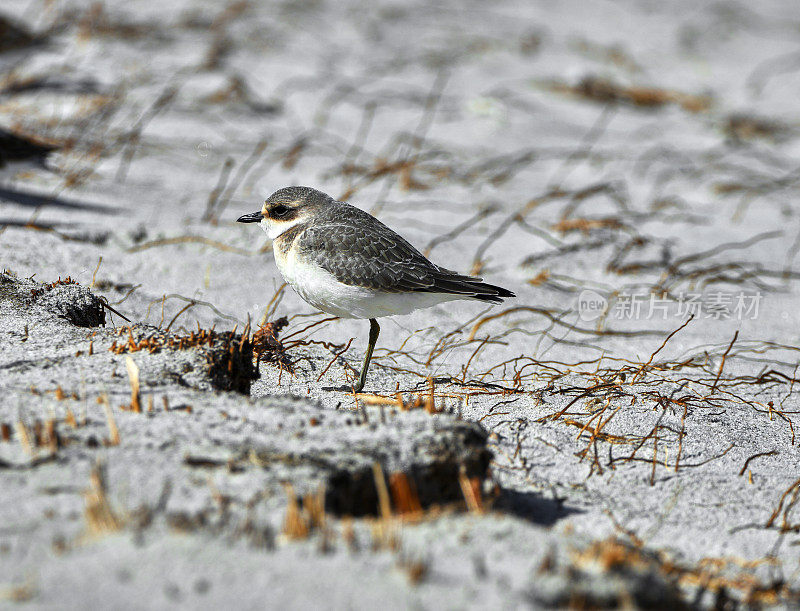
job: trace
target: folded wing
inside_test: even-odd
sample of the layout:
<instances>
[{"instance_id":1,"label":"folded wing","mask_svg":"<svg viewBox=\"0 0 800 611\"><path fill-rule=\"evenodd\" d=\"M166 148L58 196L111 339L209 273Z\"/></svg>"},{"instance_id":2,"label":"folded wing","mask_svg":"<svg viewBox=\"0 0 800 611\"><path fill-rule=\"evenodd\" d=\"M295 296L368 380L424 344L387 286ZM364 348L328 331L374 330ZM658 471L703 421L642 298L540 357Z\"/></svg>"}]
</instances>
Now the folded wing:
<instances>
[{"instance_id":1,"label":"folded wing","mask_svg":"<svg viewBox=\"0 0 800 611\"><path fill-rule=\"evenodd\" d=\"M326 218L306 229L301 236L299 246L302 253L344 283L387 292L430 292L452 294L493 303L501 303L503 298L516 296L512 292L500 287L482 282L481 278L463 275L435 265L403 238L370 215L352 206L340 204L350 209L343 215L338 207L332 208Z\"/></svg>"}]
</instances>

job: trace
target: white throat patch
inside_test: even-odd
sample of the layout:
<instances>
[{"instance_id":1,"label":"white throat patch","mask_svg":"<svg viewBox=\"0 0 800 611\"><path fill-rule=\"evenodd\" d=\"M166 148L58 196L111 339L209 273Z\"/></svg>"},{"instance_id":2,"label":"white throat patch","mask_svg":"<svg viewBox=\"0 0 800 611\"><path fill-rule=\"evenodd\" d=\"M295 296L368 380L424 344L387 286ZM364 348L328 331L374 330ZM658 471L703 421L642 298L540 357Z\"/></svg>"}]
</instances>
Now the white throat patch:
<instances>
[{"instance_id":1,"label":"white throat patch","mask_svg":"<svg viewBox=\"0 0 800 611\"><path fill-rule=\"evenodd\" d=\"M298 217L290 221L276 221L266 218L262 219L259 224L268 237L273 240L300 223L305 221L305 215L299 215Z\"/></svg>"}]
</instances>

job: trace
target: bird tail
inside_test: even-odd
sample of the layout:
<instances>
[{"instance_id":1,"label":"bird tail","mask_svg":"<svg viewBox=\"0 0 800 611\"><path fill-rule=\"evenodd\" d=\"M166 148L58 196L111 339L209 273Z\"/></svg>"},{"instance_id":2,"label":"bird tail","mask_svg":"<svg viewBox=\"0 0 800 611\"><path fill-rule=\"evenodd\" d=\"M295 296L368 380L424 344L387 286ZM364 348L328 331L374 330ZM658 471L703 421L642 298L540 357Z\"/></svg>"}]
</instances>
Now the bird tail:
<instances>
[{"instance_id":1,"label":"bird tail","mask_svg":"<svg viewBox=\"0 0 800 611\"><path fill-rule=\"evenodd\" d=\"M470 298L494 304L501 304L504 298L509 298L517 296L511 291L499 286L482 282L482 278L462 275L441 268L441 273L435 278L434 285L430 290L441 293L461 295L465 298Z\"/></svg>"},{"instance_id":2,"label":"bird tail","mask_svg":"<svg viewBox=\"0 0 800 611\"><path fill-rule=\"evenodd\" d=\"M502 287L481 282L473 283L481 292L477 292L471 296L475 299L495 304L502 303L504 298L512 298L516 297L515 293Z\"/></svg>"}]
</instances>

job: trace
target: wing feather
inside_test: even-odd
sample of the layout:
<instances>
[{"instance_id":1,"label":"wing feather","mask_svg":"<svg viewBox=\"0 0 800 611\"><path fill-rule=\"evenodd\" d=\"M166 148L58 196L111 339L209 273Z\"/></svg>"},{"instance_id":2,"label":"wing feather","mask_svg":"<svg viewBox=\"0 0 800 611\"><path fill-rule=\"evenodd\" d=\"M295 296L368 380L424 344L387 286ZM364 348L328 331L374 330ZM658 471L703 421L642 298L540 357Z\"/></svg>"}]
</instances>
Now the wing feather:
<instances>
[{"instance_id":1,"label":"wing feather","mask_svg":"<svg viewBox=\"0 0 800 611\"><path fill-rule=\"evenodd\" d=\"M299 246L303 254L344 283L387 292L429 292L446 293L498 303L505 297L515 296L511 292L499 287L483 283L480 278L463 275L435 265L401 236L367 213L338 201L336 206L329 206L324 217L320 218L301 234Z\"/></svg>"}]
</instances>

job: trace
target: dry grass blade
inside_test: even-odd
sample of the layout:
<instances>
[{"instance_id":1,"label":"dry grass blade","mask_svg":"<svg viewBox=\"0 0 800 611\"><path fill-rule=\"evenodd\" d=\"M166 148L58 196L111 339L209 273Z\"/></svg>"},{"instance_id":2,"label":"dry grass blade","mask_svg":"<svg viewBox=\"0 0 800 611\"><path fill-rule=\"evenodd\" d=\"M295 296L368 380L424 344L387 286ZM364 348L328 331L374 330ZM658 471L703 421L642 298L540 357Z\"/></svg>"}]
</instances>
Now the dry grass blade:
<instances>
[{"instance_id":1,"label":"dry grass blade","mask_svg":"<svg viewBox=\"0 0 800 611\"><path fill-rule=\"evenodd\" d=\"M399 472L395 472L390 475L389 480L389 485L393 502L397 512L405 517L422 515L422 509L416 489L413 483L405 473Z\"/></svg>"},{"instance_id":2,"label":"dry grass blade","mask_svg":"<svg viewBox=\"0 0 800 611\"><path fill-rule=\"evenodd\" d=\"M549 319L555 324L571 331L587 335L602 336L636 337L640 336L657 335L662 334L658 331L652 330L613 330L609 329L601 330L583 328L567 323L562 320L563 314L557 315L551 310L544 308L532 306L514 306L495 314L489 315L477 321L473 326L468 337L469 341L474 340L477 332L483 325L489 322L511 314L523 312L528 312L541 315Z\"/></svg>"},{"instance_id":3,"label":"dry grass blade","mask_svg":"<svg viewBox=\"0 0 800 611\"><path fill-rule=\"evenodd\" d=\"M303 511L302 511L293 487L288 483L284 486L288 501L286 512L282 529L282 533L290 540L306 539L310 533L310 525Z\"/></svg>"},{"instance_id":4,"label":"dry grass blade","mask_svg":"<svg viewBox=\"0 0 800 611\"><path fill-rule=\"evenodd\" d=\"M324 484L320 484L315 494L306 494L303 500L303 508L306 515L310 528L314 530L325 531L327 524L327 518L325 508L325 488Z\"/></svg>"},{"instance_id":5,"label":"dry grass blade","mask_svg":"<svg viewBox=\"0 0 800 611\"><path fill-rule=\"evenodd\" d=\"M60 446L60 439L56 427L55 419L51 418L45 422L44 442L51 454L55 454L58 450Z\"/></svg>"},{"instance_id":6,"label":"dry grass blade","mask_svg":"<svg viewBox=\"0 0 800 611\"><path fill-rule=\"evenodd\" d=\"M783 510L783 520L780 528L781 532L794 531L800 531L800 524L793 526L789 524L788 519L789 513L798 499L798 494L800 494L800 478L786 489L780 497L778 505L770 517L765 525L766 529L774 526L775 521ZM790 499L784 510L784 503L789 496Z\"/></svg>"},{"instance_id":7,"label":"dry grass blade","mask_svg":"<svg viewBox=\"0 0 800 611\"><path fill-rule=\"evenodd\" d=\"M99 536L119 531L123 527L123 522L114 512L107 499L104 467L98 463L93 468L90 475L90 487L84 492L85 502L85 515L89 536Z\"/></svg>"},{"instance_id":8,"label":"dry grass blade","mask_svg":"<svg viewBox=\"0 0 800 611\"><path fill-rule=\"evenodd\" d=\"M284 486L288 501L282 529L283 536L288 540L299 540L306 539L314 532L320 533L321 537L320 541L322 551L329 548L332 532L328 527L325 506L325 486L321 484L314 493L306 494L300 502L292 485L287 482Z\"/></svg>"},{"instance_id":9,"label":"dry grass blade","mask_svg":"<svg viewBox=\"0 0 800 611\"><path fill-rule=\"evenodd\" d=\"M372 468L378 497L380 514L383 520L391 520L392 516L392 513L390 497L383 470L379 462L374 462Z\"/></svg>"},{"instance_id":10,"label":"dry grass blade","mask_svg":"<svg viewBox=\"0 0 800 611\"><path fill-rule=\"evenodd\" d=\"M196 303L193 299L183 307L171 320L165 329L163 333L168 333L172 326L179 317L185 312L196 304Z\"/></svg>"},{"instance_id":11,"label":"dry grass blade","mask_svg":"<svg viewBox=\"0 0 800 611\"><path fill-rule=\"evenodd\" d=\"M188 243L196 243L212 247L225 252L229 252L249 256L257 253L255 252L228 245L224 243L201 236L191 235L179 236L154 240L147 242L128 248L126 252L133 253L156 247Z\"/></svg>"},{"instance_id":12,"label":"dry grass blade","mask_svg":"<svg viewBox=\"0 0 800 611\"><path fill-rule=\"evenodd\" d=\"M139 368L130 356L126 355L125 361L131 389L131 399L130 410L136 413L141 413L140 390L140 385Z\"/></svg>"},{"instance_id":13,"label":"dry grass blade","mask_svg":"<svg viewBox=\"0 0 800 611\"><path fill-rule=\"evenodd\" d=\"M485 510L482 496L480 488L481 483L479 478L469 478L463 470L459 474L459 483L468 509L470 513L479 514L483 514Z\"/></svg>"},{"instance_id":14,"label":"dry grass blade","mask_svg":"<svg viewBox=\"0 0 800 611\"><path fill-rule=\"evenodd\" d=\"M288 283L284 282L276 291L268 303L262 316L259 322L259 327L263 327L271 317L273 317L276 310L281 301Z\"/></svg>"},{"instance_id":15,"label":"dry grass blade","mask_svg":"<svg viewBox=\"0 0 800 611\"><path fill-rule=\"evenodd\" d=\"M648 87L625 87L604 78L593 76L586 76L576 85L570 85L559 82L550 83L549 86L553 91L570 94L601 103L621 103L643 108L657 108L670 104L675 104L692 113L704 112L710 108L712 102L710 98L706 96L695 95L673 90Z\"/></svg>"},{"instance_id":16,"label":"dry grass blade","mask_svg":"<svg viewBox=\"0 0 800 611\"><path fill-rule=\"evenodd\" d=\"M98 272L102 262L102 256L100 256L98 262L98 263L93 273L91 282L89 285L90 289L95 287L96 278L97 272Z\"/></svg>"},{"instance_id":17,"label":"dry grass blade","mask_svg":"<svg viewBox=\"0 0 800 611\"><path fill-rule=\"evenodd\" d=\"M116 446L120 444L120 437L118 428L109 402L107 396L103 395L97 400L103 404L109 430L109 437L105 444L112 446Z\"/></svg>"},{"instance_id":18,"label":"dry grass blade","mask_svg":"<svg viewBox=\"0 0 800 611\"><path fill-rule=\"evenodd\" d=\"M738 338L739 331L737 330L734 335L730 343L725 351L723 355L717 375L711 388L712 394L716 389L718 383L722 374L726 359L737 338Z\"/></svg>"},{"instance_id":19,"label":"dry grass blade","mask_svg":"<svg viewBox=\"0 0 800 611\"><path fill-rule=\"evenodd\" d=\"M671 338L684 328L694 319L693 313L682 325L670 333L664 340L657 350L652 353L648 361L641 366L632 379L631 384L635 383L639 377L650 365L657 354L664 348Z\"/></svg>"},{"instance_id":20,"label":"dry grass blade","mask_svg":"<svg viewBox=\"0 0 800 611\"><path fill-rule=\"evenodd\" d=\"M16 421L15 426L18 439L23 449L28 455L32 456L36 453L36 449L31 439L31 436L27 427L21 419Z\"/></svg>"},{"instance_id":21,"label":"dry grass blade","mask_svg":"<svg viewBox=\"0 0 800 611\"><path fill-rule=\"evenodd\" d=\"M738 475L742 477L747 470L750 463L753 459L761 457L777 455L779 452L775 450L770 451L758 453L751 456L747 458L743 466Z\"/></svg>"},{"instance_id":22,"label":"dry grass blade","mask_svg":"<svg viewBox=\"0 0 800 611\"><path fill-rule=\"evenodd\" d=\"M322 371L317 378L317 382L321 381L324 376L330 368L350 347L354 338L350 338L344 348L336 352Z\"/></svg>"}]
</instances>

